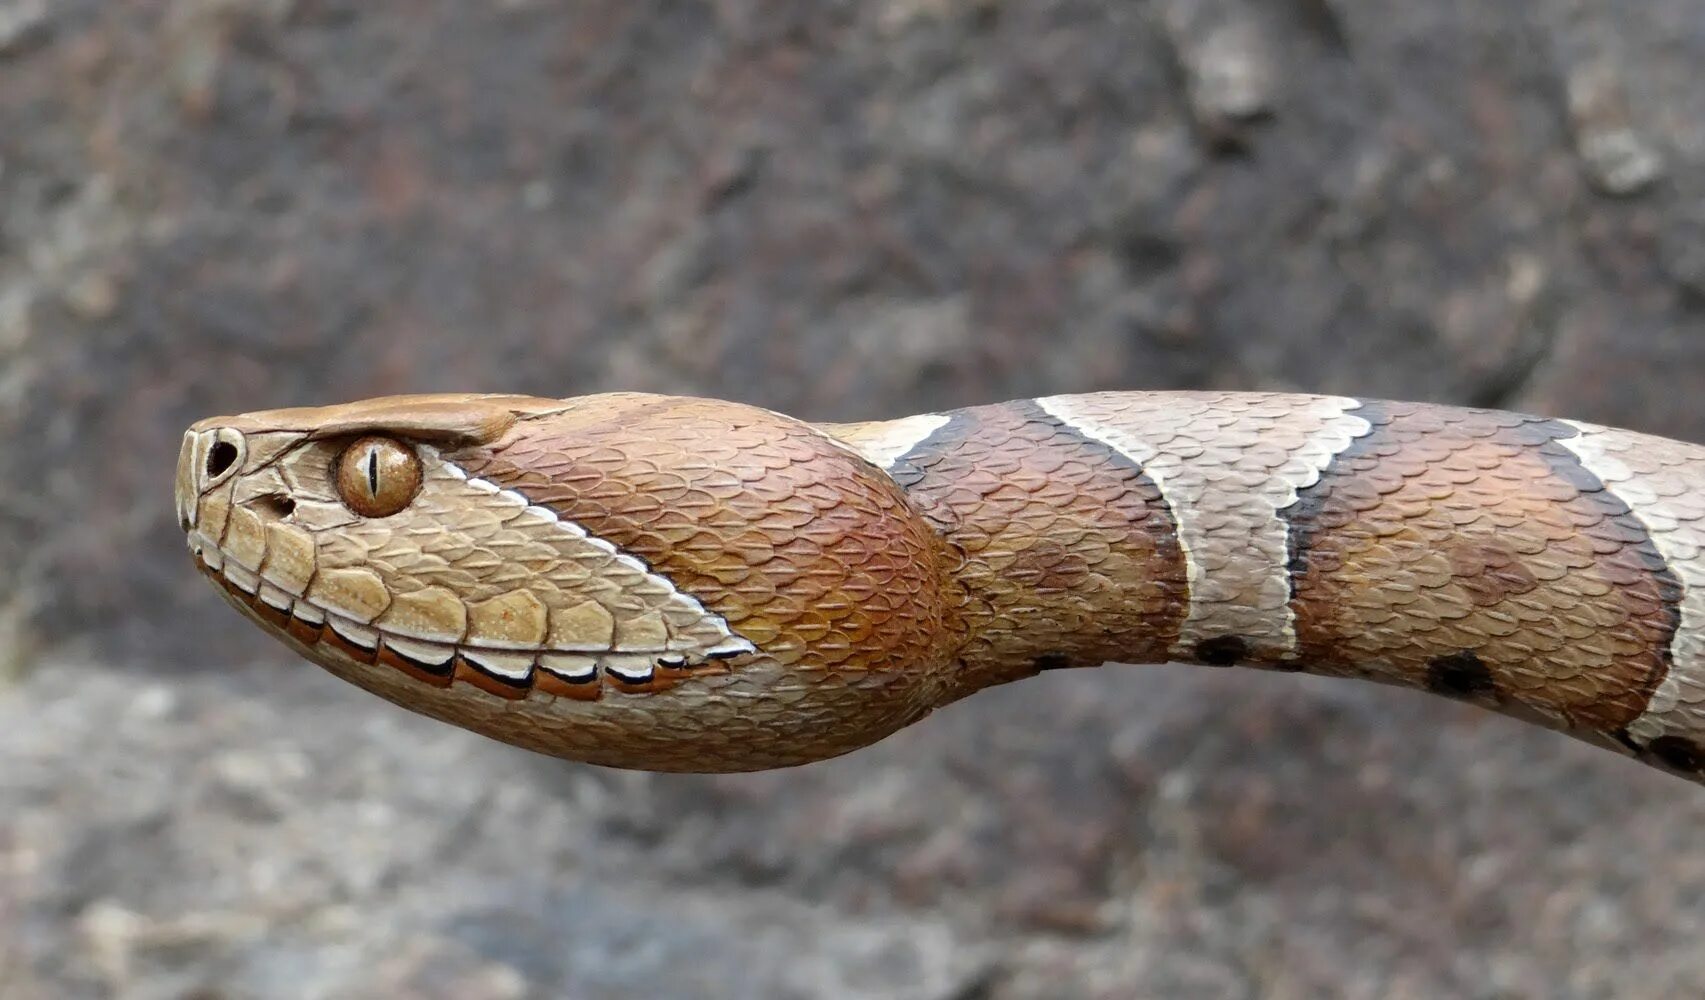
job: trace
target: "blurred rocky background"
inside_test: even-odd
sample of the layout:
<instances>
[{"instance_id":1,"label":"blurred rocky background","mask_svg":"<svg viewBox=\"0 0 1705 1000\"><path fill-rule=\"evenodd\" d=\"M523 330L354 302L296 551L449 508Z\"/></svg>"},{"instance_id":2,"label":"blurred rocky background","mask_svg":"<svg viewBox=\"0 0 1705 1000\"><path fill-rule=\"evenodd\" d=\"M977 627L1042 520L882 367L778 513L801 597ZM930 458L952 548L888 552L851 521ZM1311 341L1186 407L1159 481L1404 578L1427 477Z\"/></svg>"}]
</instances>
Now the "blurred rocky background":
<instances>
[{"instance_id":1,"label":"blurred rocky background","mask_svg":"<svg viewBox=\"0 0 1705 1000\"><path fill-rule=\"evenodd\" d=\"M1234 671L1128 668L1056 674L976 697L864 753L787 773L707 778L631 775L544 760L412 717L320 674L229 613L190 569L167 499L180 429L204 414L400 391L462 389L564 394L626 387L727 396L825 420L876 417L1040 393L1119 387L1301 388L1525 408L1705 440L1705 22L1698 0L822 0L417 0L0 0L0 878L0 998L665 998L1670 998L1705 994L1705 797L1699 789L1567 740L1418 695Z\"/></svg>"}]
</instances>

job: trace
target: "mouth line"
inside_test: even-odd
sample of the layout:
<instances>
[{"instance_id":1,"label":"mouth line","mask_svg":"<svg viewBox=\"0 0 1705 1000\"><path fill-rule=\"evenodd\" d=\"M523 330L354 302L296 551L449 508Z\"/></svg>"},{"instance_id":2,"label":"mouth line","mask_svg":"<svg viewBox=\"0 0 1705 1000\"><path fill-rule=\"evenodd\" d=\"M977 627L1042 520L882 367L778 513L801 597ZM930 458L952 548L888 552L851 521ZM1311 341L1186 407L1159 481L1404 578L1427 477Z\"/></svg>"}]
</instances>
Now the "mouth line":
<instances>
[{"instance_id":1,"label":"mouth line","mask_svg":"<svg viewBox=\"0 0 1705 1000\"><path fill-rule=\"evenodd\" d=\"M187 540L198 569L231 599L265 625L309 649L328 649L361 665L391 667L428 686L446 688L459 681L506 700L520 700L537 693L583 701L598 701L607 689L626 694L657 693L691 677L729 672L729 661L756 651L744 640L696 656L677 652L568 651L546 648L493 648L396 636L294 596L232 560L192 529Z\"/></svg>"}]
</instances>

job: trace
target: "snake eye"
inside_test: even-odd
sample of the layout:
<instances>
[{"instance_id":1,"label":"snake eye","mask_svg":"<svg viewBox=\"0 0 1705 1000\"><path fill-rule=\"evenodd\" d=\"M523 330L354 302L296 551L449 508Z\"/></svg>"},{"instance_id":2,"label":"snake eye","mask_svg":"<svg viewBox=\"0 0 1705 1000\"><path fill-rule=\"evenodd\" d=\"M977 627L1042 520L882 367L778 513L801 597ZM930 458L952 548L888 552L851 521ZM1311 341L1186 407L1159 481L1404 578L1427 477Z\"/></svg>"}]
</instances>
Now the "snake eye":
<instances>
[{"instance_id":1,"label":"snake eye","mask_svg":"<svg viewBox=\"0 0 1705 1000\"><path fill-rule=\"evenodd\" d=\"M379 518L391 516L406 507L419 490L422 480L422 470L419 457L413 449L394 439L383 437L364 437L352 443L339 457L337 467L337 486L340 497L351 510L364 517Z\"/></svg>"}]
</instances>

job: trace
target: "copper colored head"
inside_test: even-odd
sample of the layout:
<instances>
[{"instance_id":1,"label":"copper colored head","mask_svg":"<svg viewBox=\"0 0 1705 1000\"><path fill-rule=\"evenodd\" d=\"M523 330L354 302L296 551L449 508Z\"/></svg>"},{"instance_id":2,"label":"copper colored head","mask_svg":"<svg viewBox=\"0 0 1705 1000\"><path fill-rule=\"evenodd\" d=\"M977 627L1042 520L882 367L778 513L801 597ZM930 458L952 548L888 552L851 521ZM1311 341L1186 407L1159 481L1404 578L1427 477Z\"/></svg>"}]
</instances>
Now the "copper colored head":
<instances>
[{"instance_id":1,"label":"copper colored head","mask_svg":"<svg viewBox=\"0 0 1705 1000\"><path fill-rule=\"evenodd\" d=\"M239 610L307 658L336 674L405 707L541 752L602 764L664 770L742 770L825 758L873 742L926 712L942 696L951 650L940 648L945 587L941 545L885 474L811 425L759 409L716 401L624 394L561 401L511 396L414 396L205 420L186 432L176 476L177 513L199 566Z\"/></svg>"}]
</instances>

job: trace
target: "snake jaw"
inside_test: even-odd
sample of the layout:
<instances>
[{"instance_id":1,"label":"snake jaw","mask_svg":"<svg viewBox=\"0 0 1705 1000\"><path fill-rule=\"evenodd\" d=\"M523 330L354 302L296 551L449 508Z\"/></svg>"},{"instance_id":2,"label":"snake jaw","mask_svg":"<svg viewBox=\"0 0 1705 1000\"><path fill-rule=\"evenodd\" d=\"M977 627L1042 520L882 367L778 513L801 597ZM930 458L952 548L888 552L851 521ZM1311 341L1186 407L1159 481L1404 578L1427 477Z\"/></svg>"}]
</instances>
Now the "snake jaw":
<instances>
[{"instance_id":1,"label":"snake jaw","mask_svg":"<svg viewBox=\"0 0 1705 1000\"><path fill-rule=\"evenodd\" d=\"M307 650L333 654L356 665L393 668L422 683L442 689L459 682L505 700L521 700L535 694L597 702L608 689L629 694L661 692L696 674L729 672L731 662L759 653L750 641L735 635L701 653L669 651L655 653L571 652L551 648L503 649L418 640L389 633L292 595L260 575L238 565L202 535L192 532L189 544L198 568L249 618Z\"/></svg>"},{"instance_id":2,"label":"snake jaw","mask_svg":"<svg viewBox=\"0 0 1705 1000\"><path fill-rule=\"evenodd\" d=\"M397 398L339 407L278 411L203 421L186 434L177 477L178 513L198 566L242 613L312 662L405 707L543 752L602 764L672 770L738 770L818 759L868 744L930 709L939 690L940 572L929 527L916 519L893 483L831 438L799 421L736 404L625 395L569 401L470 396L462 413L455 397ZM400 455L375 437L406 447L419 480L411 501L385 517L361 516L339 492L351 479L367 496L383 493L376 466L349 467L351 441Z\"/></svg>"}]
</instances>

